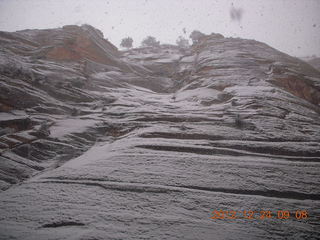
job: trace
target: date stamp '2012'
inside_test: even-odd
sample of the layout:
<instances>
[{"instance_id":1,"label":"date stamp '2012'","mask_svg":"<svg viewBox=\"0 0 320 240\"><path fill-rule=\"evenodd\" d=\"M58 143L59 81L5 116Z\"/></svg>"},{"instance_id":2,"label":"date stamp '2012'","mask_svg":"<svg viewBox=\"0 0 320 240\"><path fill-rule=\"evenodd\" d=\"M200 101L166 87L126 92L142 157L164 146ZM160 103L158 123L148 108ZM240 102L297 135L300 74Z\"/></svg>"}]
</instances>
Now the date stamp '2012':
<instances>
[{"instance_id":1,"label":"date stamp '2012'","mask_svg":"<svg viewBox=\"0 0 320 240\"><path fill-rule=\"evenodd\" d=\"M299 220L307 219L309 216L307 211L305 210L288 211L288 210L269 211L262 210L258 211L248 210L241 211L237 211L229 210L231 211L219 210L212 210L210 216L211 219L259 219L261 220L274 218L277 219L289 219L291 218Z\"/></svg>"}]
</instances>

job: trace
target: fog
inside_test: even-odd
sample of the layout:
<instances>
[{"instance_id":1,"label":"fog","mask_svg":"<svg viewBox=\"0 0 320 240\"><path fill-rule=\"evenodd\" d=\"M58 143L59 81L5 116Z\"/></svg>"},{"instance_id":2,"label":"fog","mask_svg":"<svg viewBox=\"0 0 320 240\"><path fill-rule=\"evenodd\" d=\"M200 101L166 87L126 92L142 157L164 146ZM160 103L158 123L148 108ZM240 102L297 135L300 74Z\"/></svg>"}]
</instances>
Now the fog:
<instances>
[{"instance_id":1,"label":"fog","mask_svg":"<svg viewBox=\"0 0 320 240\"><path fill-rule=\"evenodd\" d=\"M134 41L133 46L139 46L142 39L148 35L154 36L163 43L174 43L179 35L188 37L191 31L196 29L208 34L213 32L220 33L227 37L238 37L258 40L291 55L300 57L314 55L320 56L320 1L316 0L267 0L240 0L236 1L226 0L174 0L132 0L128 1L122 0L71 0L67 1L49 0L1 0L0 5L0 31L13 31L25 29L33 29L54 28L70 24L80 25L86 23L91 25L101 30L106 38L118 47L122 38L128 36L132 37Z\"/></svg>"}]
</instances>

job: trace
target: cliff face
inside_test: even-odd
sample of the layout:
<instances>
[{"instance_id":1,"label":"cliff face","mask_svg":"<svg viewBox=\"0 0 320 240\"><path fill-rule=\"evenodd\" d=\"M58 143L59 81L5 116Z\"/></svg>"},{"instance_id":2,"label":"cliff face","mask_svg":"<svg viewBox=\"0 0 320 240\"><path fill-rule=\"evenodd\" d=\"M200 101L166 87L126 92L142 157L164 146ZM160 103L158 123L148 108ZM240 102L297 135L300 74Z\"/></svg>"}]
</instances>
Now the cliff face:
<instances>
[{"instance_id":1,"label":"cliff face","mask_svg":"<svg viewBox=\"0 0 320 240\"><path fill-rule=\"evenodd\" d=\"M187 50L164 44L158 48L141 48L120 52L97 30L90 26L66 26L61 29L41 30L26 30L13 33L0 32L0 153L0 207L0 238L27 239L140 239L212 239L212 235L218 238L256 239L267 234L271 239L280 237L279 232L285 232L287 238L317 238L320 233L316 227L319 213L320 109L320 73L306 63L282 53L262 43L250 40L224 38L220 35L209 35ZM238 218L246 210L262 211L269 210L274 214L271 219L242 220L210 220L212 210L238 211ZM276 218L277 210L289 210L293 217L284 221ZM308 221L296 220L294 215L296 210L308 210Z\"/></svg>"},{"instance_id":2,"label":"cliff face","mask_svg":"<svg viewBox=\"0 0 320 240\"><path fill-rule=\"evenodd\" d=\"M118 57L119 53L116 47L103 38L103 34L98 30L88 25L84 25L80 27L75 25L69 25L59 29L41 30L25 30L10 34L12 38L28 45L22 50L20 46L9 44L12 49L20 53L33 56L36 58L42 58L50 60L63 61L77 61L85 59L89 59L98 62L110 64L110 61L114 61L113 57ZM9 33L1 33L5 36ZM27 47L31 47L28 50L26 52Z\"/></svg>"}]
</instances>

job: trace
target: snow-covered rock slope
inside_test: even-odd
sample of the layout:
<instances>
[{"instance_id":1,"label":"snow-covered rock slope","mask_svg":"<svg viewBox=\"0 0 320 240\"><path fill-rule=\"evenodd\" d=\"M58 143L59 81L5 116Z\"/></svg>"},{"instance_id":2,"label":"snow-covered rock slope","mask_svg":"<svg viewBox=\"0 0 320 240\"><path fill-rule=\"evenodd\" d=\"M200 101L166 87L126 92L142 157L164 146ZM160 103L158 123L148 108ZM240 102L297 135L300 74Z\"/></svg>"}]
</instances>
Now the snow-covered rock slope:
<instances>
[{"instance_id":1,"label":"snow-covered rock slope","mask_svg":"<svg viewBox=\"0 0 320 240\"><path fill-rule=\"evenodd\" d=\"M280 52L262 43L251 40L224 38L209 35L188 49L180 49L176 46L162 45L158 48L141 48L120 52L104 38L100 31L86 25L81 27L71 26L48 30L26 30L13 33L0 32L0 189L0 239L316 239L320 237L319 221L320 207L320 72L304 62ZM213 210L236 211L238 219L211 219ZM290 211L289 219L277 219L277 211ZM308 211L307 219L295 219L297 210ZM243 219L243 211L255 211L252 219ZM262 211L271 211L271 218L260 219Z\"/></svg>"}]
</instances>

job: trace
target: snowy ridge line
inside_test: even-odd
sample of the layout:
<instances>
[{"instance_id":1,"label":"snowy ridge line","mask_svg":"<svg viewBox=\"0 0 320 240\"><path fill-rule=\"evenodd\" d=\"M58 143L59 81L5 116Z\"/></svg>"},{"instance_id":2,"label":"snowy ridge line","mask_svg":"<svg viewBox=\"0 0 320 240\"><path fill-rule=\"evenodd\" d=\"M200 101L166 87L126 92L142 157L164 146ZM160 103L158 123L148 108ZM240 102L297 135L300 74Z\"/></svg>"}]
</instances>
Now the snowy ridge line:
<instances>
[{"instance_id":1,"label":"snowy ridge line","mask_svg":"<svg viewBox=\"0 0 320 240\"><path fill-rule=\"evenodd\" d=\"M177 188L173 187L169 187L160 185L150 185L138 183L129 183L112 181L103 181L99 180L97 181L89 180L85 181L77 180L78 181L72 180L39 180L37 181L30 181L26 182L27 184L38 183L48 183L69 184L80 184L90 186L96 186L101 187L105 189L116 190L120 191L141 192L142 192L164 193L182 191Z\"/></svg>"},{"instance_id":2,"label":"snowy ridge line","mask_svg":"<svg viewBox=\"0 0 320 240\"><path fill-rule=\"evenodd\" d=\"M139 148L143 148L152 150L161 151L165 151L184 152L205 155L209 155L216 154L221 155L244 156L250 156L267 157L271 157L284 159L289 161L306 162L318 163L320 162L320 158L316 157L305 157L301 156L297 157L291 156L278 155L266 154L253 153L245 151L229 149L230 148L221 148L213 147L209 148L201 147L186 147L182 146L154 145L136 145L135 147Z\"/></svg>"},{"instance_id":3,"label":"snowy ridge line","mask_svg":"<svg viewBox=\"0 0 320 240\"><path fill-rule=\"evenodd\" d=\"M192 133L170 132L147 132L145 133L141 133L137 136L144 138L159 139L168 141L172 139L181 141L182 140L192 140L196 142L199 140L208 140L210 144L208 146L238 150L252 152L259 154L270 154L268 152L272 152L271 156L272 155L289 156L294 156L296 157L301 155L307 157L316 157L320 156L320 151L299 151L279 150L271 149L270 143L277 141L252 139L236 139L234 138L228 139L222 136L216 135L212 135ZM283 144L290 144L295 143L296 145L303 144L311 144L320 146L318 142L312 141L292 141L278 141L278 143ZM285 152L285 154L279 153L281 152Z\"/></svg>"},{"instance_id":4,"label":"snowy ridge line","mask_svg":"<svg viewBox=\"0 0 320 240\"><path fill-rule=\"evenodd\" d=\"M204 157L209 160L218 163L225 162L226 160L230 163L234 164L251 163L266 163L279 164L287 166L292 162L290 161L274 158L268 159L270 158L256 158L253 156L246 156L245 160L242 158L238 158L237 156L219 155L203 155L197 157ZM311 166L318 167L320 164L320 162L308 162L296 161L294 164L297 166ZM120 153L116 155L119 157L128 157L128 153ZM172 155L170 154L165 153L163 154L157 154L157 156L162 157L167 157ZM154 156L153 153L148 152L150 153L145 153L142 155L151 157Z\"/></svg>"},{"instance_id":5,"label":"snowy ridge line","mask_svg":"<svg viewBox=\"0 0 320 240\"><path fill-rule=\"evenodd\" d=\"M111 190L137 192L143 193L144 192L162 193L175 192L183 192L187 190L194 191L201 191L228 194L230 194L256 196L271 198L291 199L296 200L313 200L320 201L320 195L318 194L295 192L297 191L289 191L267 190L259 190L237 189L219 188L198 186L186 185L175 186L173 185L161 185L149 184L121 182L115 181L91 180L82 181L80 180L55 180L54 181L52 177L50 180L29 181L24 183L30 184L35 183L46 183L69 184L77 184L91 186L97 186L109 190Z\"/></svg>"},{"instance_id":6,"label":"snowy ridge line","mask_svg":"<svg viewBox=\"0 0 320 240\"><path fill-rule=\"evenodd\" d=\"M167 132L147 132L139 135L139 137L146 138L158 138L179 139L188 139L199 140L197 139L206 140L218 141L221 140L240 141L245 142L243 141L250 142L257 142L268 143L272 142L287 143L285 142L292 143L317 143L316 141L312 140L291 140L279 138L258 139L250 138L243 139L239 138L229 138L226 136L221 136L204 134L194 133L190 134L186 133L174 132L175 133Z\"/></svg>"}]
</instances>

